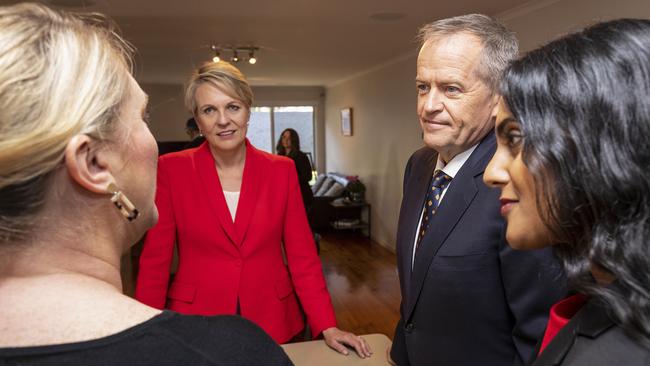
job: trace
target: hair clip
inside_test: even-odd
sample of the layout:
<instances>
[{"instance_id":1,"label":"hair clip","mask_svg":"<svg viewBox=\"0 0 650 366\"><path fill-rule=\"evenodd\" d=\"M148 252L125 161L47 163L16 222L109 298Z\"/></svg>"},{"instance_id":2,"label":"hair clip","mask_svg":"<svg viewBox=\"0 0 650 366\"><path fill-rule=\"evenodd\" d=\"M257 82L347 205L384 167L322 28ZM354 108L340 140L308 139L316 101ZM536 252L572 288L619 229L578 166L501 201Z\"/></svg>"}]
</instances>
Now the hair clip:
<instances>
[{"instance_id":1,"label":"hair clip","mask_svg":"<svg viewBox=\"0 0 650 366\"><path fill-rule=\"evenodd\" d=\"M112 195L111 200L115 206L119 209L122 215L129 221L135 220L138 216L139 212L128 198L117 188L115 184L111 182L108 186L108 190Z\"/></svg>"}]
</instances>

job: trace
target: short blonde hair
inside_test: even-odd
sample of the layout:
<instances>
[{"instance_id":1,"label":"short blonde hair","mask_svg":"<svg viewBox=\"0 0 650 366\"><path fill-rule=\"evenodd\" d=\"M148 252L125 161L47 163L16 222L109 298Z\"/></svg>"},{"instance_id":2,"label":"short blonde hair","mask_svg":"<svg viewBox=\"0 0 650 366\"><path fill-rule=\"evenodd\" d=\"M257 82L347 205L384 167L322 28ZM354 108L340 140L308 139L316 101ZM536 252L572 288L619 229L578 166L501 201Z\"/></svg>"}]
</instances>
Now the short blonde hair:
<instances>
[{"instance_id":1,"label":"short blonde hair","mask_svg":"<svg viewBox=\"0 0 650 366\"><path fill-rule=\"evenodd\" d=\"M240 70L228 62L221 61L219 62L206 62L194 70L185 87L185 107L195 116L197 107L195 96L197 88L202 84L208 82L229 96L238 100L245 104L250 111L253 101L253 95L252 90L246 78Z\"/></svg>"},{"instance_id":2,"label":"short blonde hair","mask_svg":"<svg viewBox=\"0 0 650 366\"><path fill-rule=\"evenodd\" d=\"M76 15L55 11L38 4L19 4L0 7L0 243L15 240L17 236L28 231L34 216L42 207L51 174L63 160L65 148L73 135L86 134L101 140L107 138L115 130L113 125L123 100L129 96L132 48L117 34L113 25L100 15Z\"/></svg>"}]
</instances>

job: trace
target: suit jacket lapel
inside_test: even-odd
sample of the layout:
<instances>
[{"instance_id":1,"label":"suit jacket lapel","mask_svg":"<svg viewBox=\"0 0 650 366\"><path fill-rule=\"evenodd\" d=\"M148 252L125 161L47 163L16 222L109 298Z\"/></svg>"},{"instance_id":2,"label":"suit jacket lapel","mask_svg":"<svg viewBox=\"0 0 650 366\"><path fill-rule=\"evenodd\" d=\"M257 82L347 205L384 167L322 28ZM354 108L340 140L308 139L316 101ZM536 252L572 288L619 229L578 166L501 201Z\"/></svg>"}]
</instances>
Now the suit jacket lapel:
<instances>
[{"instance_id":1,"label":"suit jacket lapel","mask_svg":"<svg viewBox=\"0 0 650 366\"><path fill-rule=\"evenodd\" d=\"M268 176L266 169L269 166L263 162L264 157L257 149L253 147L247 139L246 142L246 160L243 175L239 202L235 219L235 228L239 237L238 245L242 245L249 227L251 219L254 213L258 200L262 177Z\"/></svg>"},{"instance_id":2,"label":"suit jacket lapel","mask_svg":"<svg viewBox=\"0 0 650 366\"><path fill-rule=\"evenodd\" d=\"M209 144L205 143L195 153L195 168L198 172L204 190L204 194L217 220L226 235L232 243L238 243L239 241L225 198L219 179L212 154L209 148Z\"/></svg>"},{"instance_id":3,"label":"suit jacket lapel","mask_svg":"<svg viewBox=\"0 0 650 366\"><path fill-rule=\"evenodd\" d=\"M417 227L419 223L425 198L436 163L437 159L437 154L432 149L431 154L425 162L423 167L418 167L417 175L412 178L406 188L407 195L404 196L404 200L403 209L405 214L402 220L403 228L400 232L401 234L397 241L405 244L408 249L402 259L403 276L405 283L403 284L404 288L407 292L403 298L409 300L408 292L410 288L411 276L411 270L415 238Z\"/></svg>"},{"instance_id":4,"label":"suit jacket lapel","mask_svg":"<svg viewBox=\"0 0 650 366\"><path fill-rule=\"evenodd\" d=\"M576 323L569 322L554 338L534 362L533 364L552 365L560 365L568 352L575 342L576 335L575 331ZM538 348L535 352L539 352Z\"/></svg>"},{"instance_id":5,"label":"suit jacket lapel","mask_svg":"<svg viewBox=\"0 0 650 366\"><path fill-rule=\"evenodd\" d=\"M408 319L411 315L423 286L424 280L434 257L475 197L478 190L477 184L494 150L495 142L494 133L489 133L474 151L453 179L433 219L430 223L414 261L409 295L410 299L406 313Z\"/></svg>"},{"instance_id":6,"label":"suit jacket lapel","mask_svg":"<svg viewBox=\"0 0 650 366\"><path fill-rule=\"evenodd\" d=\"M616 324L608 317L606 310L597 304L592 298L584 306L560 331L537 358L532 361L532 365L561 365L567 355L574 344L577 336L581 336L594 339ZM539 354L539 346L535 352Z\"/></svg>"}]
</instances>

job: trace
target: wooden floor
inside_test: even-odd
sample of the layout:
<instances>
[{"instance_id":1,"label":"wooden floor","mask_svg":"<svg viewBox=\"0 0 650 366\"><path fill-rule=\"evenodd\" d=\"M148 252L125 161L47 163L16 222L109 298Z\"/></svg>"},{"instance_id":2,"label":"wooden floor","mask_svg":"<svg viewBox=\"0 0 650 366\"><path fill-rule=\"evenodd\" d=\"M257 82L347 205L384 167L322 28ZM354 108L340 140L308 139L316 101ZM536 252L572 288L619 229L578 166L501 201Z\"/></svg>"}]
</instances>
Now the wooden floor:
<instances>
[{"instance_id":1,"label":"wooden floor","mask_svg":"<svg viewBox=\"0 0 650 366\"><path fill-rule=\"evenodd\" d=\"M324 235L320 243L321 249L320 255L322 260L325 277L336 313L339 328L358 334L383 333L392 339L395 326L399 318L399 311L400 295L395 256L392 252L362 237L332 233Z\"/></svg>"}]
</instances>

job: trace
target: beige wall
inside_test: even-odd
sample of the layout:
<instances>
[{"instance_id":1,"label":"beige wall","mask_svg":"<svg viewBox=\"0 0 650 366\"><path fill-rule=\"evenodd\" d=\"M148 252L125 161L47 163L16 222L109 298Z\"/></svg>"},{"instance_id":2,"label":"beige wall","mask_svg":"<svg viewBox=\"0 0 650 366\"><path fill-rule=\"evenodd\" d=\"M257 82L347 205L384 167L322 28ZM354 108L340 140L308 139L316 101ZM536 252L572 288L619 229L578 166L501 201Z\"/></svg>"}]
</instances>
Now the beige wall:
<instances>
[{"instance_id":1,"label":"beige wall","mask_svg":"<svg viewBox=\"0 0 650 366\"><path fill-rule=\"evenodd\" d=\"M383 246L394 249L398 215L401 201L403 169L411 153L423 145L415 111L416 96L414 80L415 74L415 56L407 56L401 60L327 88L325 115L326 170L358 175L368 188L367 197L372 204L372 234L374 239ZM617 1L595 0L549 0L530 3L524 7L498 15L519 37L522 50L529 50L554 37L598 20L622 17L637 17L650 18L650 0L621 0ZM340 132L340 108L353 107L353 137L342 136Z\"/></svg>"},{"instance_id":2,"label":"beige wall","mask_svg":"<svg viewBox=\"0 0 650 366\"><path fill-rule=\"evenodd\" d=\"M575 31L599 21L626 17L635 18L650 18L650 0L562 0L560 1L545 1L550 4L531 13L518 16L509 14L502 16L508 26L516 32L520 42L522 51L530 50L560 35Z\"/></svg>"},{"instance_id":3,"label":"beige wall","mask_svg":"<svg viewBox=\"0 0 650 366\"><path fill-rule=\"evenodd\" d=\"M326 150L326 171L331 172L339 172L348 175L358 175L367 187L366 198L372 205L372 235L375 241L390 248L394 239L401 198L403 168L410 154L421 145L421 133L415 111L416 105L414 79L415 55L405 60L328 89L326 101L326 113L325 136L327 145ZM352 136L342 136L340 126L340 108L353 107Z\"/></svg>"},{"instance_id":4,"label":"beige wall","mask_svg":"<svg viewBox=\"0 0 650 366\"><path fill-rule=\"evenodd\" d=\"M183 99L183 86L179 84L152 84L144 83L140 86L149 97L149 108L151 123L150 128L157 141L176 141L189 139L184 130L187 119L191 117L189 112L185 111Z\"/></svg>"}]
</instances>

